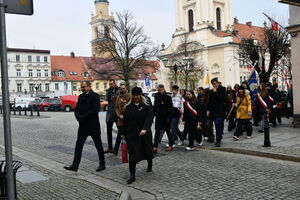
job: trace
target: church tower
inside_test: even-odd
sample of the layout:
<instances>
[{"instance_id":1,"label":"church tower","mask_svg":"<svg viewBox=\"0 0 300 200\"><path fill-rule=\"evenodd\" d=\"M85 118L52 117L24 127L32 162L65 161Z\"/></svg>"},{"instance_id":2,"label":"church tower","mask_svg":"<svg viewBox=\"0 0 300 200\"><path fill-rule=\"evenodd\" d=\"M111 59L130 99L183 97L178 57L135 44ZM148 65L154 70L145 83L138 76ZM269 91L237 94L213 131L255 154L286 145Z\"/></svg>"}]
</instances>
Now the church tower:
<instances>
[{"instance_id":1,"label":"church tower","mask_svg":"<svg viewBox=\"0 0 300 200\"><path fill-rule=\"evenodd\" d=\"M232 0L175 0L176 24L176 30L175 35L176 35L188 32L192 32L206 28L209 26L213 26L215 29L224 31L225 30L232 25L233 21L232 20Z\"/></svg>"},{"instance_id":2,"label":"church tower","mask_svg":"<svg viewBox=\"0 0 300 200\"><path fill-rule=\"evenodd\" d=\"M107 57L110 55L107 53L99 53L97 47L101 42L105 42L106 38L110 36L109 35L112 30L112 25L114 21L114 17L113 16L109 14L109 1L107 0L95 0L94 5L95 3L95 13L93 14L92 15L90 24L92 29L92 39L91 43L92 47L92 56L99 57Z\"/></svg>"}]
</instances>

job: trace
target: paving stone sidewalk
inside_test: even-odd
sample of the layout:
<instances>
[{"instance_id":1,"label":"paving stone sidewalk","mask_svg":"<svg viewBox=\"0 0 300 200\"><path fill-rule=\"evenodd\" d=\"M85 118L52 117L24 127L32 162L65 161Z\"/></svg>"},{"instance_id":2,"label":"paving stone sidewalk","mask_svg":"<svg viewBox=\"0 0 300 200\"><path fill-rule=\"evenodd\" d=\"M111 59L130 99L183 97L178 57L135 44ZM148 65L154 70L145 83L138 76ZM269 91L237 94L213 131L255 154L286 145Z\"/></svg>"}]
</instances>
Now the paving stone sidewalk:
<instances>
[{"instance_id":1,"label":"paving stone sidewalk","mask_svg":"<svg viewBox=\"0 0 300 200\"><path fill-rule=\"evenodd\" d=\"M21 158L14 156L14 160L18 160L22 162L24 167L20 168L17 173L17 191L19 200L76 200L74 199L83 200L83 199L90 200L115 200L119 199L119 194L109 190L103 188L99 186L83 180L72 178L56 173L51 170L48 170L35 164ZM5 155L1 148L0 155ZM22 176L18 175L22 173Z\"/></svg>"}]
</instances>

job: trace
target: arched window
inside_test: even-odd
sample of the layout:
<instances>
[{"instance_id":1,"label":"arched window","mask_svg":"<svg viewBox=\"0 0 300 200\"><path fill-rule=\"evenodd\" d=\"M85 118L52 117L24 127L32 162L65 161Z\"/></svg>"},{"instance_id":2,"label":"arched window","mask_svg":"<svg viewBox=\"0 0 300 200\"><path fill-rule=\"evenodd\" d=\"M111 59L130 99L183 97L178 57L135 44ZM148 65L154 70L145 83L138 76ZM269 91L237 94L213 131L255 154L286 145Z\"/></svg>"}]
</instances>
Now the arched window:
<instances>
[{"instance_id":1,"label":"arched window","mask_svg":"<svg viewBox=\"0 0 300 200\"><path fill-rule=\"evenodd\" d=\"M220 72L220 68L218 64L214 64L212 67L212 74L219 74Z\"/></svg>"},{"instance_id":2,"label":"arched window","mask_svg":"<svg viewBox=\"0 0 300 200\"><path fill-rule=\"evenodd\" d=\"M217 29L220 30L221 30L221 10L222 9L218 8L216 10L216 17Z\"/></svg>"},{"instance_id":3,"label":"arched window","mask_svg":"<svg viewBox=\"0 0 300 200\"><path fill-rule=\"evenodd\" d=\"M188 12L188 16L189 28L189 32L193 32L194 30L194 21L193 10L189 10Z\"/></svg>"}]
</instances>

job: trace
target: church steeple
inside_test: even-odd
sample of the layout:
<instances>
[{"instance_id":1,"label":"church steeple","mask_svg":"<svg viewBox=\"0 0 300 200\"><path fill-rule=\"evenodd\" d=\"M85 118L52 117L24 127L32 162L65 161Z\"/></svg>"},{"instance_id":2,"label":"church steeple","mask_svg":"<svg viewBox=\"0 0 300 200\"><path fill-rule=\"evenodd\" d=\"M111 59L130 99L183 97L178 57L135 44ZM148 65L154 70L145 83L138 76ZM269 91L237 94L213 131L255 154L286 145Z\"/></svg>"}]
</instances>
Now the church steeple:
<instances>
[{"instance_id":1,"label":"church steeple","mask_svg":"<svg viewBox=\"0 0 300 200\"><path fill-rule=\"evenodd\" d=\"M107 0L96 0L94 1L95 5L95 12L92 16L91 22L90 23L92 30L92 42L91 40L92 46L92 52L93 56L103 57L104 56L105 58L105 55L99 55L99 53L97 53L97 44L100 42L104 41L109 35L111 31L113 22L114 21L114 17L109 14L109 1Z\"/></svg>"}]
</instances>

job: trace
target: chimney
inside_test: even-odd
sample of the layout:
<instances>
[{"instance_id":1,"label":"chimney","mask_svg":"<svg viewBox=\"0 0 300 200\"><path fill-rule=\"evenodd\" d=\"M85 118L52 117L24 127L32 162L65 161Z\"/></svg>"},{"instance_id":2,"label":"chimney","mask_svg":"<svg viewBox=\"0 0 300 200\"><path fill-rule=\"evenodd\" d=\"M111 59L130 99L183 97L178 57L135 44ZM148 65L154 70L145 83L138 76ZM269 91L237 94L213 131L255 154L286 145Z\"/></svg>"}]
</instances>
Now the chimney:
<instances>
[{"instance_id":1,"label":"chimney","mask_svg":"<svg viewBox=\"0 0 300 200\"><path fill-rule=\"evenodd\" d=\"M252 25L252 21L248 21L247 23L246 21L246 26L247 24L250 28Z\"/></svg>"},{"instance_id":2,"label":"chimney","mask_svg":"<svg viewBox=\"0 0 300 200\"><path fill-rule=\"evenodd\" d=\"M71 58L75 58L75 53L72 51L70 54Z\"/></svg>"},{"instance_id":3,"label":"chimney","mask_svg":"<svg viewBox=\"0 0 300 200\"><path fill-rule=\"evenodd\" d=\"M239 24L239 21L237 17L234 18L234 23L237 24Z\"/></svg>"}]
</instances>

